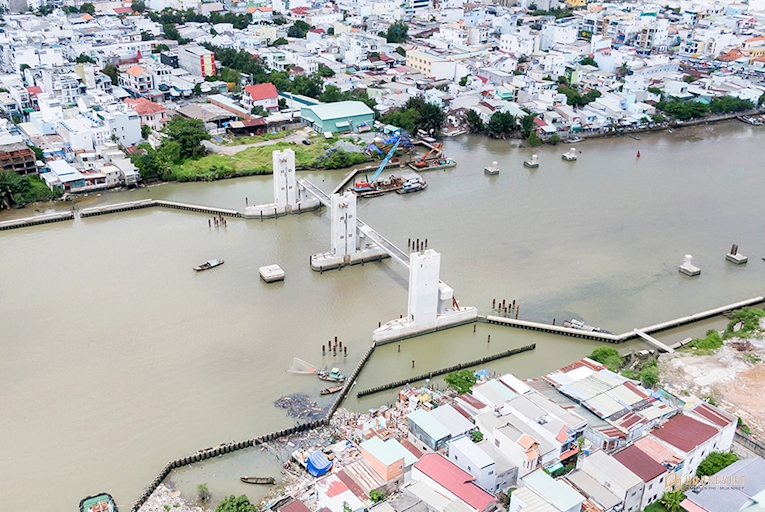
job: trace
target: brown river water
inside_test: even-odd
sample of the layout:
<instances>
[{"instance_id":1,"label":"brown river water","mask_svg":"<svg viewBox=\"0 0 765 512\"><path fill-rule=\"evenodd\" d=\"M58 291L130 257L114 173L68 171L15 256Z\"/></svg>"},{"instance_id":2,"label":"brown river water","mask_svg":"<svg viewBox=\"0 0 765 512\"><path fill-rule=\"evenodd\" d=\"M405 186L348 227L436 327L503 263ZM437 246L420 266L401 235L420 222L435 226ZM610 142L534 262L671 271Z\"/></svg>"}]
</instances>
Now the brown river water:
<instances>
[{"instance_id":1,"label":"brown river water","mask_svg":"<svg viewBox=\"0 0 765 512\"><path fill-rule=\"evenodd\" d=\"M320 274L309 270L308 255L329 250L329 218L323 211L265 221L229 219L227 228L208 228L206 215L165 209L142 210L0 232L0 478L4 510L21 510L33 502L36 511L74 510L82 496L107 491L125 511L167 461L219 443L253 437L295 424L272 402L284 394L307 393L326 406L331 399L317 395L323 383L310 377L286 373L293 356L349 372L370 343L376 325L406 313L408 274L392 260ZM630 138L591 140L575 145L581 153L577 162L563 162L560 156L569 146L517 149L509 143L469 135L445 141L445 153L459 162L456 168L423 174L430 186L422 193L360 200L359 216L394 243L406 248L408 238L428 238L429 247L442 253L441 278L452 286L459 301L489 314L492 298L519 301L521 318L546 322L574 317L618 333L763 294L765 243L761 221L765 177L760 156L764 137L759 128L735 122ZM469 325L429 335L380 348L359 377L358 390L535 342L537 350L486 365L492 370L532 378L587 355L598 343L480 324L475 335ZM270 202L271 177L263 176L208 183L166 184L130 192L106 193L77 200L76 208L152 197L242 210L245 202ZM241 474L278 474L277 464L256 450L249 450L174 472L170 478L183 492L192 494L196 484L207 481L215 501L232 492L258 498L262 490L237 482ZM673 342L725 324L718 318L656 336ZM276 262L286 270L286 281L268 285L258 279L257 267ZM328 192L343 178L344 171L300 173ZM393 393L348 400L345 406L361 412L392 400ZM348 358L321 355L321 345L336 335L348 346ZM703 274L693 279L679 275L677 267L688 252ZM733 242L751 259L745 267L728 264L723 259ZM190 267L216 257L227 260L223 267L196 275ZM525 169L521 162L535 151L541 157L538 170ZM496 159L501 174L489 178L482 169ZM0 220L39 213L29 208L0 216ZM634 340L618 348L625 351L649 347Z\"/></svg>"}]
</instances>

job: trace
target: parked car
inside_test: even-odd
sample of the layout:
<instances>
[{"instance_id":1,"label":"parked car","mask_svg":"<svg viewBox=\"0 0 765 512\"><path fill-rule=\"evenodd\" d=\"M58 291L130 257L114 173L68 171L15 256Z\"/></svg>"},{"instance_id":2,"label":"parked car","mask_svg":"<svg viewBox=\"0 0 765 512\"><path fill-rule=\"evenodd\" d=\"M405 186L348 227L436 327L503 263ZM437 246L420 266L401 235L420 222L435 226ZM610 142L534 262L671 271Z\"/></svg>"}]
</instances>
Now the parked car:
<instances>
[{"instance_id":1,"label":"parked car","mask_svg":"<svg viewBox=\"0 0 765 512\"><path fill-rule=\"evenodd\" d=\"M307 139L303 139L301 142L303 143L301 144L307 145L305 146L311 145L311 141Z\"/></svg>"}]
</instances>

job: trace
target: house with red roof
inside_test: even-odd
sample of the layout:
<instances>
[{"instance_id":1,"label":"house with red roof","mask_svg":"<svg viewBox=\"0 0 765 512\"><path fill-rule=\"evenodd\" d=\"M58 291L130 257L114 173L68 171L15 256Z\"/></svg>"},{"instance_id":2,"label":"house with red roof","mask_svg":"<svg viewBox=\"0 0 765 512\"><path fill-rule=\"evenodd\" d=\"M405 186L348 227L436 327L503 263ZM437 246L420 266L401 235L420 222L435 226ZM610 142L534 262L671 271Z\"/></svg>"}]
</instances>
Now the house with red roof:
<instances>
[{"instance_id":1,"label":"house with red roof","mask_svg":"<svg viewBox=\"0 0 765 512\"><path fill-rule=\"evenodd\" d=\"M141 125L146 125L151 127L155 131L160 131L165 125L169 119L168 112L164 106L144 98L136 98L138 99L127 98L124 102L128 107L139 115Z\"/></svg>"},{"instance_id":2,"label":"house with red roof","mask_svg":"<svg viewBox=\"0 0 765 512\"><path fill-rule=\"evenodd\" d=\"M430 509L442 512L445 507L454 502L460 505L459 509L470 510L474 512L492 511L498 507L496 498L482 489L474 482L475 478L438 453L430 453L423 456L414 466L412 470L412 480L416 483L412 491L426 503ZM443 504L440 499L446 498L447 503ZM458 510L452 505L449 510Z\"/></svg>"},{"instance_id":3,"label":"house with red roof","mask_svg":"<svg viewBox=\"0 0 765 512\"><path fill-rule=\"evenodd\" d=\"M717 448L722 451L729 450L732 445L738 423L738 418L729 414L706 402L700 402L690 410L688 414L701 421L717 427L721 429L720 436L720 441Z\"/></svg>"},{"instance_id":4,"label":"house with red roof","mask_svg":"<svg viewBox=\"0 0 765 512\"><path fill-rule=\"evenodd\" d=\"M250 110L254 107L259 106L270 112L278 111L278 93L276 87L271 83L265 83L245 87L243 91L241 102L243 106Z\"/></svg>"},{"instance_id":5,"label":"house with red roof","mask_svg":"<svg viewBox=\"0 0 765 512\"><path fill-rule=\"evenodd\" d=\"M651 456L642 451L639 447L632 445L614 454L613 457L644 482L643 493L640 508L643 509L651 503L662 497L665 491L665 487L664 483L669 473L668 469L654 460Z\"/></svg>"},{"instance_id":6,"label":"house with red roof","mask_svg":"<svg viewBox=\"0 0 765 512\"><path fill-rule=\"evenodd\" d=\"M695 475L697 468L707 455L713 451L727 451L731 446L723 446L721 438L721 431L718 427L699 421L686 414L679 414L651 432L651 436L683 457L685 461L681 469L674 474L684 481L686 477Z\"/></svg>"}]
</instances>

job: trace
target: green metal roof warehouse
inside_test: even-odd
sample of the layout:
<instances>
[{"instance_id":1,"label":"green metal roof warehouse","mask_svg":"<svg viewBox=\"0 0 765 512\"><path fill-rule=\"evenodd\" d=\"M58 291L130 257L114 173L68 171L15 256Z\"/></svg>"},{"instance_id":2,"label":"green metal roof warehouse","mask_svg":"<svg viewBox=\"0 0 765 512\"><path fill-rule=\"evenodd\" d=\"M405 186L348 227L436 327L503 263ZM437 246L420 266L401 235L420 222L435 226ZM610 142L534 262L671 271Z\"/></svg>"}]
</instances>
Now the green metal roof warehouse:
<instances>
[{"instance_id":1,"label":"green metal roof warehouse","mask_svg":"<svg viewBox=\"0 0 765 512\"><path fill-rule=\"evenodd\" d=\"M374 121L374 111L361 101L343 101L339 102L308 106L301 108L301 117L307 124L320 133L331 132L338 132L357 131L360 126L365 125L371 127Z\"/></svg>"}]
</instances>

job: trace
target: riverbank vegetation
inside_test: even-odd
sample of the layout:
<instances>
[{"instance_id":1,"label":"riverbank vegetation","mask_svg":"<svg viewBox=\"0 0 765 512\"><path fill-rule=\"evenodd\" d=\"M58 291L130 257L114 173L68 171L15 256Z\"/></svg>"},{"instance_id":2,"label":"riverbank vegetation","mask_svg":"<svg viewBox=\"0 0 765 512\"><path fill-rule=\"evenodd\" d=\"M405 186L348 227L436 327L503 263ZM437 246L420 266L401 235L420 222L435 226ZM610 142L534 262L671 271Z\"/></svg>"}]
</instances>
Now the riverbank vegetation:
<instances>
[{"instance_id":1,"label":"riverbank vegetation","mask_svg":"<svg viewBox=\"0 0 765 512\"><path fill-rule=\"evenodd\" d=\"M691 351L695 355L710 355L723 346L725 340L733 338L739 338L744 339L761 335L762 331L760 324L760 320L765 316L765 310L756 308L750 308L746 307L731 312L731 319L722 333L712 329L707 331L705 337L694 339L681 349L685 351Z\"/></svg>"},{"instance_id":2,"label":"riverbank vegetation","mask_svg":"<svg viewBox=\"0 0 765 512\"><path fill-rule=\"evenodd\" d=\"M644 387L648 388L652 388L660 382L658 365L656 360L652 359L645 361L636 358L627 368L627 363L624 357L622 357L616 349L612 347L605 346L594 349L588 357L593 360L605 365L610 370L616 373L620 373L624 377L635 380L639 380Z\"/></svg>"},{"instance_id":3,"label":"riverbank vegetation","mask_svg":"<svg viewBox=\"0 0 765 512\"><path fill-rule=\"evenodd\" d=\"M30 203L53 200L61 196L62 192L58 189L52 190L46 185L44 181L37 176L22 176L13 171L5 170L0 170L0 210L5 209L10 209L15 206L22 207Z\"/></svg>"},{"instance_id":4,"label":"riverbank vegetation","mask_svg":"<svg viewBox=\"0 0 765 512\"><path fill-rule=\"evenodd\" d=\"M413 96L406 102L402 108L393 109L380 118L383 123L392 125L403 129L410 133L414 133L418 130L422 130L433 135L439 135L447 115L443 111L439 106L427 102L421 97L417 96Z\"/></svg>"},{"instance_id":5,"label":"riverbank vegetation","mask_svg":"<svg viewBox=\"0 0 765 512\"><path fill-rule=\"evenodd\" d=\"M715 98L708 104L692 100L686 100L674 97L663 99L656 104L656 108L668 115L680 120L686 120L704 117L709 114L723 114L740 112L753 109L755 106L753 102L748 100L744 100L730 96L723 96L725 97Z\"/></svg>"}]
</instances>

